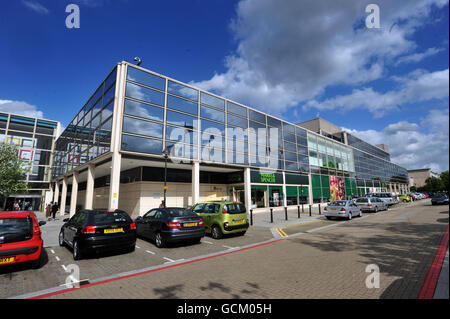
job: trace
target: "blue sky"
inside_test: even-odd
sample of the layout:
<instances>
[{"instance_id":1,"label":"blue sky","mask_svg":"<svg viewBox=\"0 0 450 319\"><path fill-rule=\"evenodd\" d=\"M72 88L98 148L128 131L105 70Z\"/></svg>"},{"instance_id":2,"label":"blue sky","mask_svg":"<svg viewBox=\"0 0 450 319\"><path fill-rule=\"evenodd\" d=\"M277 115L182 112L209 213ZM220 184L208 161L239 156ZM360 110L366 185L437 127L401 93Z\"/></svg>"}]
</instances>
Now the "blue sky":
<instances>
[{"instance_id":1,"label":"blue sky","mask_svg":"<svg viewBox=\"0 0 450 319\"><path fill-rule=\"evenodd\" d=\"M374 143L388 143L393 161L409 169L427 167L440 171L448 169L448 45L448 0L362 1L337 0L333 1L285 0L282 7L276 0L199 0L191 1L71 0L19 0L3 2L0 17L1 64L0 91L0 110L39 116L60 121L65 127L96 87L117 62L139 56L143 61L142 66L163 74L198 86L293 122L307 120L318 116L347 129ZM367 15L365 8L368 3L377 3L380 9L381 29L367 29L363 22ZM79 4L81 24L79 29L67 29L65 7L71 3Z\"/></svg>"}]
</instances>

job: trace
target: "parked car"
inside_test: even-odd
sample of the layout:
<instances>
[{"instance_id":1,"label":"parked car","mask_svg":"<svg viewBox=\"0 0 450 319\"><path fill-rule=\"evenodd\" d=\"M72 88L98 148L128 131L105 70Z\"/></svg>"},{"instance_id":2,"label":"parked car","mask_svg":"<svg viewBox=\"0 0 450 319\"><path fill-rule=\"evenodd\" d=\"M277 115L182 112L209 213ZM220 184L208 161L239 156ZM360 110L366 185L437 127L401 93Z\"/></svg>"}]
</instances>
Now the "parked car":
<instances>
[{"instance_id":1,"label":"parked car","mask_svg":"<svg viewBox=\"0 0 450 319\"><path fill-rule=\"evenodd\" d=\"M141 216L135 220L136 226L136 231L138 236L144 237L155 241L156 246L160 248L164 247L168 242L186 241L190 240L196 242L200 242L202 237L205 235L205 229L203 219L190 210L183 208L178 208L174 207L172 208L152 209L141 217Z\"/></svg>"},{"instance_id":2,"label":"parked car","mask_svg":"<svg viewBox=\"0 0 450 319\"><path fill-rule=\"evenodd\" d=\"M378 193L371 193L366 197L374 197L378 198L390 206L398 203L398 201L396 197L392 194L387 192L380 192Z\"/></svg>"},{"instance_id":3,"label":"parked car","mask_svg":"<svg viewBox=\"0 0 450 319\"><path fill-rule=\"evenodd\" d=\"M38 222L34 212L28 211L19 211L9 212L0 212L0 266L8 265L25 262L31 262L31 266L34 268L39 268L42 264L43 241L41 237L41 232L40 227L46 223L45 221Z\"/></svg>"},{"instance_id":4,"label":"parked car","mask_svg":"<svg viewBox=\"0 0 450 319\"><path fill-rule=\"evenodd\" d=\"M98 209L94 210L82 210L78 212L70 219L64 219L65 224L61 228L59 235L59 246L67 245L72 248L74 260L79 260L87 253L96 253L124 249L134 252L136 240L136 225L126 212L119 210L112 211Z\"/></svg>"},{"instance_id":5,"label":"parked car","mask_svg":"<svg viewBox=\"0 0 450 319\"><path fill-rule=\"evenodd\" d=\"M411 202L412 198L411 200L411 197L405 194L402 194L398 196L399 200L402 202Z\"/></svg>"},{"instance_id":6,"label":"parked car","mask_svg":"<svg viewBox=\"0 0 450 319\"><path fill-rule=\"evenodd\" d=\"M335 217L339 217L346 218L349 220L351 220L353 216L357 216L361 217L362 215L361 209L351 200L340 200L334 201L329 203L327 207L324 208L324 216L328 219Z\"/></svg>"},{"instance_id":7,"label":"parked car","mask_svg":"<svg viewBox=\"0 0 450 319\"><path fill-rule=\"evenodd\" d=\"M434 195L431 200L432 205L439 205L444 204L449 205L449 199L448 195L447 195L443 193L438 193Z\"/></svg>"},{"instance_id":8,"label":"parked car","mask_svg":"<svg viewBox=\"0 0 450 319\"><path fill-rule=\"evenodd\" d=\"M387 210L388 206L385 202L380 199L376 197L366 197L364 198L359 198L355 201L356 205L358 205L362 211L371 211L376 213L377 212L381 210Z\"/></svg>"},{"instance_id":9,"label":"parked car","mask_svg":"<svg viewBox=\"0 0 450 319\"><path fill-rule=\"evenodd\" d=\"M198 203L191 209L198 215L203 218L205 226L205 232L210 234L214 239L218 239L222 238L224 234L230 234L235 233L243 236L249 227L245 205L239 202L223 201L210 201Z\"/></svg>"}]
</instances>

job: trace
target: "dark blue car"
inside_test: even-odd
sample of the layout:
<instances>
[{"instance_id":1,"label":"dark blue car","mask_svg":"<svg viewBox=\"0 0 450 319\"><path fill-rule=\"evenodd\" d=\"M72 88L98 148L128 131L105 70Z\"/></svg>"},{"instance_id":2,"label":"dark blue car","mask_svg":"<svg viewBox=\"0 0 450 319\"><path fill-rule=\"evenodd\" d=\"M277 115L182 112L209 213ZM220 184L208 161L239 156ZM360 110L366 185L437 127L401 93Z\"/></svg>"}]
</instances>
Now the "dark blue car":
<instances>
[{"instance_id":1,"label":"dark blue car","mask_svg":"<svg viewBox=\"0 0 450 319\"><path fill-rule=\"evenodd\" d=\"M449 205L449 199L447 194L442 193L438 193L433 196L431 200L432 205L440 205L444 204Z\"/></svg>"}]
</instances>

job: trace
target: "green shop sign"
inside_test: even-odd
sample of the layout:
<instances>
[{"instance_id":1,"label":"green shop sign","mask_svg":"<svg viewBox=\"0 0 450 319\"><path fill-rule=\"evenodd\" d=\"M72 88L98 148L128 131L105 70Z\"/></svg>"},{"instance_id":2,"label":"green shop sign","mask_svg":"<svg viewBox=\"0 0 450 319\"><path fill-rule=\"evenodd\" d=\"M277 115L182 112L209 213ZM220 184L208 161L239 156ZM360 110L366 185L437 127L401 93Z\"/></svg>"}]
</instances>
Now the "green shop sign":
<instances>
[{"instance_id":1,"label":"green shop sign","mask_svg":"<svg viewBox=\"0 0 450 319\"><path fill-rule=\"evenodd\" d=\"M274 172L253 171L251 171L251 182L254 183L260 183L277 184L281 184L283 183L283 179L282 174Z\"/></svg>"}]
</instances>

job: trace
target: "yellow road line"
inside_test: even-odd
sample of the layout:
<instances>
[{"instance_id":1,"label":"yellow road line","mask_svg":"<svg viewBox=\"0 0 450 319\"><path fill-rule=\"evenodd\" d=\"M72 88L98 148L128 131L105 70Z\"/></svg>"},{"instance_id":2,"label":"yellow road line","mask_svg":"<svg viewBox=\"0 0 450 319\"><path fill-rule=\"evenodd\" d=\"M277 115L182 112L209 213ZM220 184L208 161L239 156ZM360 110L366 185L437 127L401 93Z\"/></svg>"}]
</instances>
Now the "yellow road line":
<instances>
[{"instance_id":1,"label":"yellow road line","mask_svg":"<svg viewBox=\"0 0 450 319\"><path fill-rule=\"evenodd\" d=\"M279 228L276 228L276 232L282 237L285 238L283 237L288 237L288 235L283 231Z\"/></svg>"},{"instance_id":2,"label":"yellow road line","mask_svg":"<svg viewBox=\"0 0 450 319\"><path fill-rule=\"evenodd\" d=\"M281 228L281 230L289 228L291 228L299 226L306 225L319 222L324 221L324 219L321 219L317 220L309 222L297 224L288 226Z\"/></svg>"}]
</instances>

